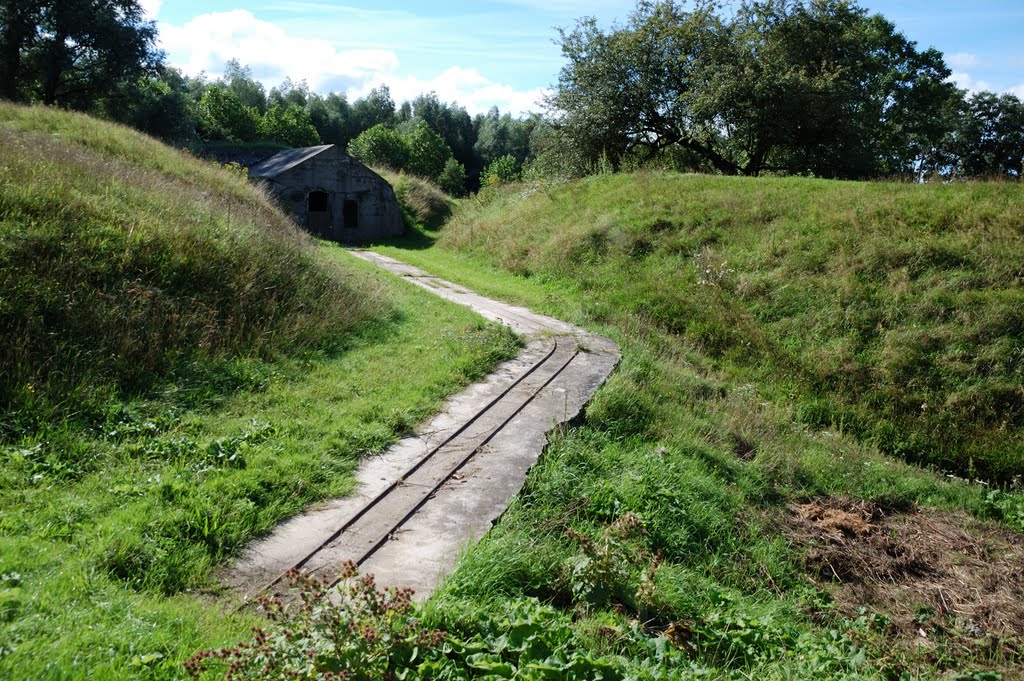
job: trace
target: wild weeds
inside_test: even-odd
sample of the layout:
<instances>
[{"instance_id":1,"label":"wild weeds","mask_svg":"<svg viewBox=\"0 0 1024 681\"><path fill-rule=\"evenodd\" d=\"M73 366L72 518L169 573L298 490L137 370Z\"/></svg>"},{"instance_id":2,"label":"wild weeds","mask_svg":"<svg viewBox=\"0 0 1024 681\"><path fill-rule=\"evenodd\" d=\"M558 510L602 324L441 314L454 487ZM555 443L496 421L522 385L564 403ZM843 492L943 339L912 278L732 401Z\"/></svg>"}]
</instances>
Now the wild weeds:
<instances>
[{"instance_id":1,"label":"wild weeds","mask_svg":"<svg viewBox=\"0 0 1024 681\"><path fill-rule=\"evenodd\" d=\"M222 668L227 681L250 679L287 679L301 676L331 680L349 679L370 681L405 678L435 656L445 639L445 632L424 626L415 612L410 589L379 589L372 575L359 576L355 564L350 562L342 566L337 590L331 589L332 577L320 578L292 570L287 575L292 588L298 592L298 602L287 606L280 597L261 596L258 604L271 629L253 627L253 640L233 647L201 651L184 663L185 669L192 677L199 677L208 669Z\"/></svg>"},{"instance_id":2,"label":"wild weeds","mask_svg":"<svg viewBox=\"0 0 1024 681\"><path fill-rule=\"evenodd\" d=\"M624 678L624 661L585 654L567 621L556 610L526 599L512 604L499 615L480 613L470 619L453 617L454 634L441 625L444 613L427 613L411 600L411 590L378 587L372 575L359 575L353 563L342 565L337 589L330 589L333 578L319 578L295 571L288 573L292 588L299 593L289 604L278 596L260 598L259 605L267 624L252 629L253 637L234 646L198 652L183 664L186 672L195 678L222 671L225 681L307 678L368 681L425 678L454 680L476 678L563 679L567 681L615 680Z\"/></svg>"},{"instance_id":3,"label":"wild weeds","mask_svg":"<svg viewBox=\"0 0 1024 681\"><path fill-rule=\"evenodd\" d=\"M407 223L411 229L415 224L429 231L437 231L451 216L455 204L454 200L430 180L419 177L377 168L376 172L384 177L393 187Z\"/></svg>"}]
</instances>

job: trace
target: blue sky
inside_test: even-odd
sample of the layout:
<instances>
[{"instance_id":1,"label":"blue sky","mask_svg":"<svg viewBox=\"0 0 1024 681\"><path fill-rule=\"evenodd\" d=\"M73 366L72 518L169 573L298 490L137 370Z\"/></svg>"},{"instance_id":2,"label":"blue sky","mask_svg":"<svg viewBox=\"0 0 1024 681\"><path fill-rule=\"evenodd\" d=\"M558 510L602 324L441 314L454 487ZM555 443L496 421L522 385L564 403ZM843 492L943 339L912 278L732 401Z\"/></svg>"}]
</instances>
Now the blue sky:
<instances>
[{"instance_id":1,"label":"blue sky","mask_svg":"<svg viewBox=\"0 0 1024 681\"><path fill-rule=\"evenodd\" d=\"M342 91L352 99L385 82L398 102L434 90L444 101L457 101L475 114L493 105L516 114L539 109L536 102L555 81L563 60L554 42L556 26L570 27L578 16L594 15L604 24L624 20L635 6L634 0L421 0L417 2L394 0L328 2L323 0L141 0L158 25L169 62L193 76L202 71L216 78L227 59L236 58L252 67L256 77L270 87L287 78L306 81L315 92ZM911 39L943 51L960 87L1013 92L1024 98L1024 0L861 0L862 7L886 15Z\"/></svg>"}]
</instances>

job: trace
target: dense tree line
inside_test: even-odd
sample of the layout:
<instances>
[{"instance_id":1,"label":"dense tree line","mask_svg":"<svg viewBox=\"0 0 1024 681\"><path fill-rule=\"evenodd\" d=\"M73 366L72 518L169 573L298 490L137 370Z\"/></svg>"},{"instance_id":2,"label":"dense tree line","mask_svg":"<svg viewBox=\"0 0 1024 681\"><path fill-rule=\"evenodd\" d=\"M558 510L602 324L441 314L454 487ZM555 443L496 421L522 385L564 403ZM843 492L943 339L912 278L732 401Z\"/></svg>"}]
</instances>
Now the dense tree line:
<instances>
[{"instance_id":1,"label":"dense tree line","mask_svg":"<svg viewBox=\"0 0 1024 681\"><path fill-rule=\"evenodd\" d=\"M970 95L948 82L950 72L938 50L921 50L889 21L845 0L748 0L725 11L717 0L641 1L627 23L602 30L594 19L583 19L559 36L565 63L544 115L517 118L496 109L475 116L431 93L397 105L385 85L351 102L341 93L312 93L306 84L287 81L268 91L242 63L231 61L220 78L187 77L167 65L155 46L156 26L145 20L136 0L0 0L0 97L79 109L123 122L178 146L273 144L291 146L336 143L364 161L431 178L456 195L484 184L515 180L522 173L572 175L648 165L729 174L759 175L766 172L848 178L1000 175L1019 179L1024 171L1024 105L1017 97L984 92Z\"/></svg>"}]
</instances>

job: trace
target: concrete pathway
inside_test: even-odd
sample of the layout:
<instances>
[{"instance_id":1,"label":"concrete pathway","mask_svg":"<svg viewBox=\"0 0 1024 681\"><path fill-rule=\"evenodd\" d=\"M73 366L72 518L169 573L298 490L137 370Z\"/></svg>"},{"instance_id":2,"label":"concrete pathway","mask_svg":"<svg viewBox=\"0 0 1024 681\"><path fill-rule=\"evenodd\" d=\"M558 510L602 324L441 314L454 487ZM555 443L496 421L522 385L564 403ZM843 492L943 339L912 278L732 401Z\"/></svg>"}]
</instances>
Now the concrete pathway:
<instances>
[{"instance_id":1,"label":"concrete pathway","mask_svg":"<svg viewBox=\"0 0 1024 681\"><path fill-rule=\"evenodd\" d=\"M222 579L246 601L262 591L284 591L281 575L291 567L333 576L342 560L356 560L363 571L375 574L379 584L411 587L424 599L454 566L461 549L485 534L518 492L545 445L549 430L576 417L619 361L619 347L603 337L526 309L492 300L391 258L368 251L351 251L353 255L381 267L448 300L470 307L485 317L508 326L528 340L518 357L500 365L487 379L450 398L440 413L381 455L366 459L357 472L358 486L354 493L283 522L270 536L250 546Z\"/></svg>"}]
</instances>

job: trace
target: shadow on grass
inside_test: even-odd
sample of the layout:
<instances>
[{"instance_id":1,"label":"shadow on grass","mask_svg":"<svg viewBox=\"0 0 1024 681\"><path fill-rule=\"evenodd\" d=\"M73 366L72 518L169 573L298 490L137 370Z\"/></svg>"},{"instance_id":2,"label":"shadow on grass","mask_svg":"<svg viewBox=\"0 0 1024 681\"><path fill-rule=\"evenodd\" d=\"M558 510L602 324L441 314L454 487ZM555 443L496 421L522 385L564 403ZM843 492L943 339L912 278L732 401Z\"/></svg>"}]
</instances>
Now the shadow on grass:
<instances>
[{"instance_id":1,"label":"shadow on grass","mask_svg":"<svg viewBox=\"0 0 1024 681\"><path fill-rule=\"evenodd\" d=\"M347 248L367 249L379 246L388 246L410 250L426 250L433 247L439 235L436 230L429 230L416 224L410 225L407 221L406 226L406 232L401 236L349 244L341 244Z\"/></svg>"}]
</instances>

